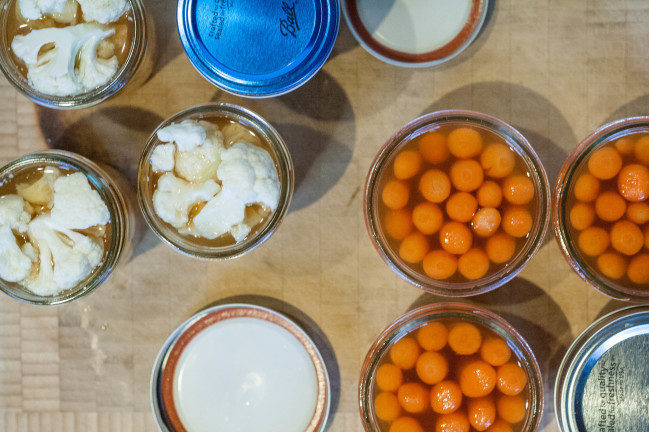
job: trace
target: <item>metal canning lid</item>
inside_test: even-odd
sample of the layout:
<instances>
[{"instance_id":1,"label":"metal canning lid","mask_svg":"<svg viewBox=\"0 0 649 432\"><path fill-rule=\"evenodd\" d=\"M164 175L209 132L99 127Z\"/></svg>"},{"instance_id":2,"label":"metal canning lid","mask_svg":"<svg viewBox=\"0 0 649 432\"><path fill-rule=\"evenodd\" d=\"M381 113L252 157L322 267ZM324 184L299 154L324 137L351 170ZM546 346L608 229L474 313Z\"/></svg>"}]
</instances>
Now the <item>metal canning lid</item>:
<instances>
[{"instance_id":1,"label":"metal canning lid","mask_svg":"<svg viewBox=\"0 0 649 432\"><path fill-rule=\"evenodd\" d=\"M384 62L403 67L420 67L433 66L449 60L467 48L478 35L485 21L490 0L452 0L342 0L342 9L350 29L358 41L368 52Z\"/></svg>"},{"instance_id":2,"label":"metal canning lid","mask_svg":"<svg viewBox=\"0 0 649 432\"><path fill-rule=\"evenodd\" d=\"M302 85L320 69L330 54L337 35L340 17L338 0L287 0L270 2L266 0L179 0L177 10L178 29L183 46L194 67L211 83L231 93L249 97L269 97L284 94Z\"/></svg>"},{"instance_id":3,"label":"metal canning lid","mask_svg":"<svg viewBox=\"0 0 649 432\"><path fill-rule=\"evenodd\" d=\"M649 306L637 306L619 310L605 316L592 324L574 341L563 360L558 372L555 390L555 412L561 431L606 432L646 431L649 424L649 364L646 357L649 350Z\"/></svg>"}]
</instances>

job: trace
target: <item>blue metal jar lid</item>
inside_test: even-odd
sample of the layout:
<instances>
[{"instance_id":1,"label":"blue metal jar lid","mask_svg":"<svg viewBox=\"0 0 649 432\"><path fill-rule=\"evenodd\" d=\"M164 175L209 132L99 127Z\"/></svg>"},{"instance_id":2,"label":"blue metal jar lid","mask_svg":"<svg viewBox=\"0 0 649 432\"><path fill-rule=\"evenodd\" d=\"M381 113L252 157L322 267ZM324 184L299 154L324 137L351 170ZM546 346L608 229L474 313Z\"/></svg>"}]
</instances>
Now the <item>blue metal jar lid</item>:
<instances>
[{"instance_id":1,"label":"blue metal jar lid","mask_svg":"<svg viewBox=\"0 0 649 432\"><path fill-rule=\"evenodd\" d=\"M320 69L332 50L337 34L340 17L338 0L179 0L177 12L178 29L183 46L191 62L208 81L229 92L247 97L270 97L286 93L302 85Z\"/></svg>"},{"instance_id":2,"label":"blue metal jar lid","mask_svg":"<svg viewBox=\"0 0 649 432\"><path fill-rule=\"evenodd\" d=\"M646 359L649 348L649 306L634 306L614 312L600 319L587 328L573 343L566 354L558 371L555 392L555 412L560 430L564 432L608 432L647 431L649 426L649 364Z\"/></svg>"}]
</instances>

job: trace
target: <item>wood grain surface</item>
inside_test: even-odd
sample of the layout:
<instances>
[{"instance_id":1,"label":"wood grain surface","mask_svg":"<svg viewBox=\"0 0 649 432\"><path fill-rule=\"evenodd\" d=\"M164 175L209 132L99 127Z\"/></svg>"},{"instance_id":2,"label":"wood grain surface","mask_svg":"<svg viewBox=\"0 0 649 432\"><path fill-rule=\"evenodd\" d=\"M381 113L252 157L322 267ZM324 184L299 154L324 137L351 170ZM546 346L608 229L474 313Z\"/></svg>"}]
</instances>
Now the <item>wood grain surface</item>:
<instances>
[{"instance_id":1,"label":"wood grain surface","mask_svg":"<svg viewBox=\"0 0 649 432\"><path fill-rule=\"evenodd\" d=\"M289 214L275 235L259 249L232 262L201 262L179 255L163 244L144 226L139 227L132 257L93 296L62 307L42 308L24 305L0 295L0 431L80 432L155 431L149 400L149 381L152 364L166 337L185 319L211 304L245 300L271 307L299 321L318 343L329 368L333 386L333 402L329 431L361 431L357 394L360 365L371 343L388 324L414 306L441 300L401 281L377 256L364 227L361 193L369 165L381 145L401 126L426 112L454 108L472 109L494 115L518 128L533 143L553 182L566 156L584 137L606 122L632 115L649 115L649 4L644 0L495 0L483 33L464 53L440 67L417 70L398 68L378 61L359 47L343 19L334 51L321 71L301 88L282 97L252 101L227 94L210 85L195 71L183 52L175 26L175 1L151 0L146 3L158 29L155 71L147 83L90 109L68 112L41 109L16 92L5 78L0 79L0 165L37 149L58 148L74 151L117 169L134 189L138 158L149 134L163 119L189 106L210 101L227 101L250 108L269 120L286 139L296 166L296 189ZM549 230L544 246L520 275L500 290L468 300L503 315L526 337L538 357L544 376L546 395L541 431L557 431L552 396L557 367L568 345L596 317L625 305L612 301L587 286L568 268Z\"/></svg>"}]
</instances>

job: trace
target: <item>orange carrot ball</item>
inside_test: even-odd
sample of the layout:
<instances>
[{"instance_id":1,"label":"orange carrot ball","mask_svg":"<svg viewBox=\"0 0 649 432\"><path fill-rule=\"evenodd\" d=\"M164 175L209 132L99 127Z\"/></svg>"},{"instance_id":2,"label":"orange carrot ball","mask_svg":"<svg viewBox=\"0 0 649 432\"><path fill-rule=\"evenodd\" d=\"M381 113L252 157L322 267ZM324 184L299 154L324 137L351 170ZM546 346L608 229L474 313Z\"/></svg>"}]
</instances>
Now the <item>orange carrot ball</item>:
<instances>
[{"instance_id":1,"label":"orange carrot ball","mask_svg":"<svg viewBox=\"0 0 649 432\"><path fill-rule=\"evenodd\" d=\"M442 227L440 231L440 242L443 249L452 254L460 255L465 253L472 247L472 235L470 229L465 225L458 222L447 222Z\"/></svg>"},{"instance_id":2,"label":"orange carrot ball","mask_svg":"<svg viewBox=\"0 0 649 432\"><path fill-rule=\"evenodd\" d=\"M589 256L598 256L604 252L608 247L610 243L610 238L609 234L605 229L596 226L592 226L587 228L580 233L578 237L578 246L583 253Z\"/></svg>"},{"instance_id":3,"label":"orange carrot ball","mask_svg":"<svg viewBox=\"0 0 649 432\"><path fill-rule=\"evenodd\" d=\"M467 412L470 424L476 431L485 431L495 422L496 416L496 407L493 398L489 396L480 398L470 399L468 403Z\"/></svg>"},{"instance_id":4,"label":"orange carrot ball","mask_svg":"<svg viewBox=\"0 0 649 432\"><path fill-rule=\"evenodd\" d=\"M419 183L419 190L426 200L435 203L443 202L450 194L451 188L451 183L448 176L443 171L433 169L425 172L421 177Z\"/></svg>"},{"instance_id":5,"label":"orange carrot ball","mask_svg":"<svg viewBox=\"0 0 649 432\"><path fill-rule=\"evenodd\" d=\"M431 351L431 350L438 351L446 346L448 339L448 329L442 322L429 322L420 328L417 332L416 338L419 344L424 350Z\"/></svg>"},{"instance_id":6,"label":"orange carrot ball","mask_svg":"<svg viewBox=\"0 0 649 432\"><path fill-rule=\"evenodd\" d=\"M490 365L482 360L473 360L462 367L459 376L459 383L464 395L470 397L483 397L489 395L496 385L496 370Z\"/></svg>"},{"instance_id":7,"label":"orange carrot ball","mask_svg":"<svg viewBox=\"0 0 649 432\"><path fill-rule=\"evenodd\" d=\"M606 180L614 178L618 173L622 167L623 162L621 156L615 148L611 147L604 147L593 152L588 161L588 168L591 174L601 180Z\"/></svg>"},{"instance_id":8,"label":"orange carrot ball","mask_svg":"<svg viewBox=\"0 0 649 432\"><path fill-rule=\"evenodd\" d=\"M384 391L396 392L402 383L403 381L403 374L401 369L397 366L393 364L389 363L385 363L377 369L376 376L376 381L379 388Z\"/></svg>"},{"instance_id":9,"label":"orange carrot ball","mask_svg":"<svg viewBox=\"0 0 649 432\"><path fill-rule=\"evenodd\" d=\"M418 152L414 150L403 150L396 156L393 167L394 174L397 179L408 179L414 177L421 169L423 162L422 158Z\"/></svg>"},{"instance_id":10,"label":"orange carrot ball","mask_svg":"<svg viewBox=\"0 0 649 432\"><path fill-rule=\"evenodd\" d=\"M598 217L604 221L611 222L618 220L623 217L626 211L626 201L621 196L614 192L604 192L595 200L595 209Z\"/></svg>"},{"instance_id":11,"label":"orange carrot ball","mask_svg":"<svg viewBox=\"0 0 649 432\"><path fill-rule=\"evenodd\" d=\"M460 127L452 131L448 136L448 146L451 154L460 159L471 158L480 154L483 145L480 133L476 130L464 127Z\"/></svg>"},{"instance_id":12,"label":"orange carrot ball","mask_svg":"<svg viewBox=\"0 0 649 432\"><path fill-rule=\"evenodd\" d=\"M450 219L460 222L467 222L471 221L478 207L478 203L476 199L472 194L465 192L458 192L453 194L452 194L446 202L446 212Z\"/></svg>"},{"instance_id":13,"label":"orange carrot ball","mask_svg":"<svg viewBox=\"0 0 649 432\"><path fill-rule=\"evenodd\" d=\"M450 178L454 187L460 191L465 192L470 192L478 189L484 180L484 174L482 168L478 162L472 159L458 160L450 167Z\"/></svg>"},{"instance_id":14,"label":"orange carrot ball","mask_svg":"<svg viewBox=\"0 0 649 432\"><path fill-rule=\"evenodd\" d=\"M634 255L642 249L644 242L644 237L641 229L635 224L629 221L623 220L615 223L610 232L610 236L611 244L616 251L628 256Z\"/></svg>"},{"instance_id":15,"label":"orange carrot ball","mask_svg":"<svg viewBox=\"0 0 649 432\"><path fill-rule=\"evenodd\" d=\"M514 254L516 249L516 239L505 233L496 233L486 241L485 248L487 255L492 262L499 264L509 261Z\"/></svg>"},{"instance_id":16,"label":"orange carrot ball","mask_svg":"<svg viewBox=\"0 0 649 432\"><path fill-rule=\"evenodd\" d=\"M403 337L392 346L390 350L390 359L394 364L402 369L407 370L413 368L415 365L420 352L420 348L415 339L408 337Z\"/></svg>"},{"instance_id":17,"label":"orange carrot ball","mask_svg":"<svg viewBox=\"0 0 649 432\"><path fill-rule=\"evenodd\" d=\"M639 254L632 258L627 269L627 274L630 280L635 283L641 285L645 285L649 283L649 254L643 254Z\"/></svg>"},{"instance_id":18,"label":"orange carrot ball","mask_svg":"<svg viewBox=\"0 0 649 432\"><path fill-rule=\"evenodd\" d=\"M503 339L497 338L489 338L484 341L480 349L480 355L483 360L495 367L505 364L511 358L511 350L508 345Z\"/></svg>"},{"instance_id":19,"label":"orange carrot ball","mask_svg":"<svg viewBox=\"0 0 649 432\"><path fill-rule=\"evenodd\" d=\"M504 199L513 204L520 205L526 204L533 199L535 192L534 185L531 179L524 175L515 175L506 178L503 182L503 187L502 185Z\"/></svg>"},{"instance_id":20,"label":"orange carrot ball","mask_svg":"<svg viewBox=\"0 0 649 432\"><path fill-rule=\"evenodd\" d=\"M579 202L574 205L570 211L569 216L570 222L572 226L576 229L580 231L592 225L595 220L595 211L594 207L590 204Z\"/></svg>"},{"instance_id":21,"label":"orange carrot ball","mask_svg":"<svg viewBox=\"0 0 649 432\"><path fill-rule=\"evenodd\" d=\"M442 211L437 204L425 201L415 206L412 212L412 221L414 225L421 233L429 235L439 231L444 221L444 216Z\"/></svg>"},{"instance_id":22,"label":"orange carrot ball","mask_svg":"<svg viewBox=\"0 0 649 432\"><path fill-rule=\"evenodd\" d=\"M600 185L600 181L594 176L587 173L580 176L575 183L573 190L575 196L579 201L586 202L591 202L595 200L599 195Z\"/></svg>"},{"instance_id":23,"label":"orange carrot ball","mask_svg":"<svg viewBox=\"0 0 649 432\"><path fill-rule=\"evenodd\" d=\"M528 209L522 206L513 206L505 209L501 223L504 231L508 234L514 237L519 238L525 237L531 230L533 222L531 213Z\"/></svg>"},{"instance_id":24,"label":"orange carrot ball","mask_svg":"<svg viewBox=\"0 0 649 432\"><path fill-rule=\"evenodd\" d=\"M526 414L526 401L519 395L512 396L506 395L502 395L497 398L496 404L498 416L502 419L510 423L517 423L524 419Z\"/></svg>"},{"instance_id":25,"label":"orange carrot ball","mask_svg":"<svg viewBox=\"0 0 649 432\"><path fill-rule=\"evenodd\" d=\"M457 270L458 264L458 260L456 256L444 250L435 250L430 252L424 257L423 264L423 269L426 274L433 279L444 280L449 278L454 275Z\"/></svg>"},{"instance_id":26,"label":"orange carrot ball","mask_svg":"<svg viewBox=\"0 0 649 432\"><path fill-rule=\"evenodd\" d=\"M486 207L497 208L501 205L503 196L502 191L500 187L496 182L492 181L485 181L480 187L477 192L477 196L478 204L482 207Z\"/></svg>"},{"instance_id":27,"label":"orange carrot ball","mask_svg":"<svg viewBox=\"0 0 649 432\"><path fill-rule=\"evenodd\" d=\"M405 209L399 209L397 210L391 210L386 213L384 221L384 226L386 231L389 236L395 239L400 240L406 237L411 232L413 227L412 218L410 211Z\"/></svg>"},{"instance_id":28,"label":"orange carrot ball","mask_svg":"<svg viewBox=\"0 0 649 432\"><path fill-rule=\"evenodd\" d=\"M489 258L483 250L479 248L472 248L464 254L458 259L458 269L461 274L468 279L473 280L483 277L487 272L490 265Z\"/></svg>"},{"instance_id":29,"label":"orange carrot ball","mask_svg":"<svg viewBox=\"0 0 649 432\"><path fill-rule=\"evenodd\" d=\"M504 144L497 143L487 146L480 156L481 165L486 175L493 178L503 178L511 174L515 166L515 156L510 147Z\"/></svg>"},{"instance_id":30,"label":"orange carrot ball","mask_svg":"<svg viewBox=\"0 0 649 432\"><path fill-rule=\"evenodd\" d=\"M626 273L628 264L626 259L618 253L611 252L601 254L597 259L597 265L600 271L607 277L613 279L621 279Z\"/></svg>"},{"instance_id":31,"label":"orange carrot ball","mask_svg":"<svg viewBox=\"0 0 649 432\"><path fill-rule=\"evenodd\" d=\"M415 232L404 238L399 248L399 256L405 261L409 263L417 263L422 261L430 248L428 240L424 235L418 232Z\"/></svg>"},{"instance_id":32,"label":"orange carrot ball","mask_svg":"<svg viewBox=\"0 0 649 432\"><path fill-rule=\"evenodd\" d=\"M462 403L462 392L458 384L455 381L447 380L436 384L431 390L431 406L434 412L441 414L448 414L456 411Z\"/></svg>"},{"instance_id":33,"label":"orange carrot ball","mask_svg":"<svg viewBox=\"0 0 649 432\"><path fill-rule=\"evenodd\" d=\"M401 413L401 407L398 399L396 395L390 392L382 392L376 396L374 404L376 414L379 419L390 422L398 418Z\"/></svg>"},{"instance_id":34,"label":"orange carrot ball","mask_svg":"<svg viewBox=\"0 0 649 432\"><path fill-rule=\"evenodd\" d=\"M636 142L634 151L636 159L641 163L645 165L649 165L649 136L646 135L639 138Z\"/></svg>"},{"instance_id":35,"label":"orange carrot ball","mask_svg":"<svg viewBox=\"0 0 649 432\"><path fill-rule=\"evenodd\" d=\"M644 202L642 203L632 203L628 205L626 213L627 218L631 221L639 225L649 222L649 204Z\"/></svg>"},{"instance_id":36,"label":"orange carrot ball","mask_svg":"<svg viewBox=\"0 0 649 432\"><path fill-rule=\"evenodd\" d=\"M412 418L408 417L400 417L394 421L390 427L389 432L424 432L424 430L418 421Z\"/></svg>"},{"instance_id":37,"label":"orange carrot ball","mask_svg":"<svg viewBox=\"0 0 649 432\"><path fill-rule=\"evenodd\" d=\"M499 211L494 208L481 208L475 215L472 222L473 231L480 237L488 237L494 234L500 226L501 222L501 216Z\"/></svg>"},{"instance_id":38,"label":"orange carrot ball","mask_svg":"<svg viewBox=\"0 0 649 432\"><path fill-rule=\"evenodd\" d=\"M649 170L646 166L638 164L631 164L622 168L618 176L618 190L623 197L629 201L634 202L638 202L646 200L649 196Z\"/></svg>"},{"instance_id":39,"label":"orange carrot ball","mask_svg":"<svg viewBox=\"0 0 649 432\"><path fill-rule=\"evenodd\" d=\"M442 381L447 375L449 367L448 362L444 356L435 351L428 351L421 354L418 359L416 365L416 371L419 378L423 383L431 385Z\"/></svg>"},{"instance_id":40,"label":"orange carrot ball","mask_svg":"<svg viewBox=\"0 0 649 432\"><path fill-rule=\"evenodd\" d=\"M527 377L524 370L521 367L514 363L507 363L497 368L497 387L503 394L510 395L515 395L521 393L525 387L527 382Z\"/></svg>"},{"instance_id":41,"label":"orange carrot ball","mask_svg":"<svg viewBox=\"0 0 649 432\"><path fill-rule=\"evenodd\" d=\"M407 184L404 182L396 180L392 180L385 185L382 192L382 200L387 207L391 209L399 209L405 207L409 199L409 192Z\"/></svg>"},{"instance_id":42,"label":"orange carrot ball","mask_svg":"<svg viewBox=\"0 0 649 432\"><path fill-rule=\"evenodd\" d=\"M622 155L630 155L634 153L635 148L635 144L633 139L629 136L625 136L617 140L614 145L616 150Z\"/></svg>"},{"instance_id":43,"label":"orange carrot ball","mask_svg":"<svg viewBox=\"0 0 649 432\"><path fill-rule=\"evenodd\" d=\"M424 160L429 163L436 164L442 163L448 159L449 153L446 135L435 132L428 133L421 136L419 142L419 151Z\"/></svg>"},{"instance_id":44,"label":"orange carrot ball","mask_svg":"<svg viewBox=\"0 0 649 432\"><path fill-rule=\"evenodd\" d=\"M475 325L468 323L457 323L449 330L448 343L451 349L456 353L462 355L469 355L478 352L482 342L482 337L480 331Z\"/></svg>"},{"instance_id":45,"label":"orange carrot ball","mask_svg":"<svg viewBox=\"0 0 649 432\"><path fill-rule=\"evenodd\" d=\"M422 384L414 382L403 383L399 388L397 395L401 406L407 413L420 413L427 409L429 405L429 392Z\"/></svg>"},{"instance_id":46,"label":"orange carrot ball","mask_svg":"<svg viewBox=\"0 0 649 432\"><path fill-rule=\"evenodd\" d=\"M438 417L436 421L435 432L470 432L470 424L467 417L465 413L461 411L456 411L449 414L443 414Z\"/></svg>"},{"instance_id":47,"label":"orange carrot ball","mask_svg":"<svg viewBox=\"0 0 649 432\"><path fill-rule=\"evenodd\" d=\"M485 431L488 432L513 432L513 430L510 424L505 421L501 419L496 419L494 423Z\"/></svg>"}]
</instances>

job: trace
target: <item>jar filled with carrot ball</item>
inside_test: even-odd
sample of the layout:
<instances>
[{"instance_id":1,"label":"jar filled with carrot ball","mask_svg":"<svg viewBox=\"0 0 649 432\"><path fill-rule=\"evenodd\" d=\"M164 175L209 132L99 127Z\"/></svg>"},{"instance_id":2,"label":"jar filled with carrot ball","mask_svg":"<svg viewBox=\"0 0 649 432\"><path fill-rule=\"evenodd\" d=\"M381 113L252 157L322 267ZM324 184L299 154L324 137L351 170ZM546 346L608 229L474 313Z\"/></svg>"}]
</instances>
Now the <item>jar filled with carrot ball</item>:
<instances>
[{"instance_id":1,"label":"jar filled with carrot ball","mask_svg":"<svg viewBox=\"0 0 649 432\"><path fill-rule=\"evenodd\" d=\"M390 432L409 431L500 431L521 432L534 431L538 428L543 408L543 386L538 364L529 346L516 330L499 316L482 308L458 303L440 303L421 307L405 314L382 332L370 349L362 366L359 393L361 415L365 430Z\"/></svg>"},{"instance_id":2,"label":"jar filled with carrot ball","mask_svg":"<svg viewBox=\"0 0 649 432\"><path fill-rule=\"evenodd\" d=\"M485 292L504 284L520 272L540 246L549 220L550 194L545 170L530 143L514 128L498 119L476 112L452 110L427 114L409 123L388 140L374 160L365 185L364 208L368 233L381 257L403 279L427 291L446 296L468 296Z\"/></svg>"},{"instance_id":3,"label":"jar filled with carrot ball","mask_svg":"<svg viewBox=\"0 0 649 432\"><path fill-rule=\"evenodd\" d=\"M554 189L552 216L554 228L561 250L571 266L582 278L601 292L615 299L647 302L649 298L649 117L635 117L614 122L604 126L580 143L563 165Z\"/></svg>"}]
</instances>

